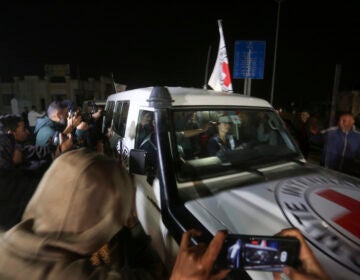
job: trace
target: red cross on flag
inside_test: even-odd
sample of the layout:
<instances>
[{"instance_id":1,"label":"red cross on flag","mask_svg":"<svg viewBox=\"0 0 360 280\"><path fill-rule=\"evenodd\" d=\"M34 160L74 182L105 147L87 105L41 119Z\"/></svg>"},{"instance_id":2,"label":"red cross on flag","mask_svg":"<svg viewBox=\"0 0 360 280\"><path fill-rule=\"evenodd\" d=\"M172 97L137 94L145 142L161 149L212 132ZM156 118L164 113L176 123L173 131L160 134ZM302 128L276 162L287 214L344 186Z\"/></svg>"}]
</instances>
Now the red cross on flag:
<instances>
[{"instance_id":1,"label":"red cross on flag","mask_svg":"<svg viewBox=\"0 0 360 280\"><path fill-rule=\"evenodd\" d=\"M209 80L208 85L214 89L214 90L219 91L232 92L232 85L229 66L226 49L221 22L221 20L218 20L220 39L219 48L216 62L212 73Z\"/></svg>"}]
</instances>

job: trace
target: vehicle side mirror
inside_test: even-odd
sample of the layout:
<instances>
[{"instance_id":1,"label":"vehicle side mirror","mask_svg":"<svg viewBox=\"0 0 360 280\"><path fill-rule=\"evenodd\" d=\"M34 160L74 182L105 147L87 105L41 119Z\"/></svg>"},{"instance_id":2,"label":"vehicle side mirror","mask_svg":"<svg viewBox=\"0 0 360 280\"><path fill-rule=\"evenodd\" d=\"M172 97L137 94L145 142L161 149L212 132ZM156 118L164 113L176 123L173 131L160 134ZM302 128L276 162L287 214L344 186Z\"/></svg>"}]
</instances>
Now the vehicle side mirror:
<instances>
[{"instance_id":1,"label":"vehicle side mirror","mask_svg":"<svg viewBox=\"0 0 360 280\"><path fill-rule=\"evenodd\" d=\"M129 170L131 174L135 173L136 174L142 175L146 175L146 159L147 153L145 150L137 149L132 149L130 150L129 161Z\"/></svg>"}]
</instances>

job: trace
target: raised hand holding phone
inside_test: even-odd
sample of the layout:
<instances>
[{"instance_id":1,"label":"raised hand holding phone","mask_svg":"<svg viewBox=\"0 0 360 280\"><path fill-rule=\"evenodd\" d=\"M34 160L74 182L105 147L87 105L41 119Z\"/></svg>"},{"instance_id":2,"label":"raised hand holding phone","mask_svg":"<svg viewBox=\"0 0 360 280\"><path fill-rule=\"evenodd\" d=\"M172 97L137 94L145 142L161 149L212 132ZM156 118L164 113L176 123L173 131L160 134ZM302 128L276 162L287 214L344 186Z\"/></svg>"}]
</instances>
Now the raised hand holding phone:
<instances>
[{"instance_id":1,"label":"raised hand holding phone","mask_svg":"<svg viewBox=\"0 0 360 280\"><path fill-rule=\"evenodd\" d=\"M300 265L296 268L285 266L283 272L292 280L311 280L315 279L320 280L329 280L331 279L327 274L316 258L311 249L306 242L304 237L298 229L294 228L290 228L288 229L284 229L277 234L277 236L285 236L295 237L299 240L300 244L300 254L299 252ZM274 273L274 280L281 280L280 273Z\"/></svg>"},{"instance_id":2,"label":"raised hand holding phone","mask_svg":"<svg viewBox=\"0 0 360 280\"><path fill-rule=\"evenodd\" d=\"M221 268L229 268L235 270L239 270L243 269L248 270L275 271L283 271L284 266L291 266L296 267L298 263L299 258L300 243L298 239L294 237L281 237L254 235L229 234L224 242L222 249L218 258L217 265Z\"/></svg>"}]
</instances>

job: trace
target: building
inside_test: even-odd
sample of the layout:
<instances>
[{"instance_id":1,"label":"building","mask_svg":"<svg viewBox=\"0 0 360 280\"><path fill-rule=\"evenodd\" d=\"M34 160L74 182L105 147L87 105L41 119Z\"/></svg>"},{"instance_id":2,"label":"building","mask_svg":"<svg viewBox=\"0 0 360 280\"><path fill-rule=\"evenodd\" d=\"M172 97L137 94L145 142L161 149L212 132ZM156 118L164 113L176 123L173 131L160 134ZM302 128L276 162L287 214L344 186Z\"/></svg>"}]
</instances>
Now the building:
<instances>
[{"instance_id":1,"label":"building","mask_svg":"<svg viewBox=\"0 0 360 280\"><path fill-rule=\"evenodd\" d=\"M84 100L94 99L101 100L105 100L108 95L115 92L113 79L110 77L102 76L97 80L93 78L82 79L70 77L70 67L67 63L63 65L45 65L45 74L44 78L36 76L13 77L12 82L0 82L0 114L9 113L20 113L26 105L29 109L33 104L41 111L45 110L50 102L57 99L69 99L81 105Z\"/></svg>"}]
</instances>

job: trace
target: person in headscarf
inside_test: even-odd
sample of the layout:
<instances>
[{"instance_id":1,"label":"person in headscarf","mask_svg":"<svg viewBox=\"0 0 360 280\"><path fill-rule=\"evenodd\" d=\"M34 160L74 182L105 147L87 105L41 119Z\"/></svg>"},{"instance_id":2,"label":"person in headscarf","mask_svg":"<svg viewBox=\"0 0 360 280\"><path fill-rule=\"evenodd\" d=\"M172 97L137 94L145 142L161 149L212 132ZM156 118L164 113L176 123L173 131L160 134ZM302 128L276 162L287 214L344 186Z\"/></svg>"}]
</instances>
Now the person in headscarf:
<instances>
[{"instance_id":1,"label":"person in headscarf","mask_svg":"<svg viewBox=\"0 0 360 280\"><path fill-rule=\"evenodd\" d=\"M125 169L120 167L117 162L102 154L82 148L67 152L55 159L42 178L35 192L26 208L21 221L10 229L0 234L0 279L158 279L164 279L168 276L157 253L153 250L150 237L146 235L141 225L137 220L134 208L134 188L130 177Z\"/></svg>"}]
</instances>

